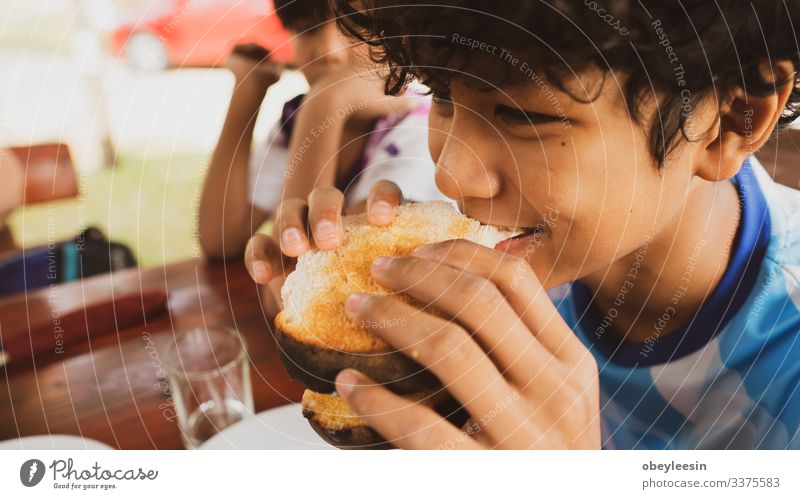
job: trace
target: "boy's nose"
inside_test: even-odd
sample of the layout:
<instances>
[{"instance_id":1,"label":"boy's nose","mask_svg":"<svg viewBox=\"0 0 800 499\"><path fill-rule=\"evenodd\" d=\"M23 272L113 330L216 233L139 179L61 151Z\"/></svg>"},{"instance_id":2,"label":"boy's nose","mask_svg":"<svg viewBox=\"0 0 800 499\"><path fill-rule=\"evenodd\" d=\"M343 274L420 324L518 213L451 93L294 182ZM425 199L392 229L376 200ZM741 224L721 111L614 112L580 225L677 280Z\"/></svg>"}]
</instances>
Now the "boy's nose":
<instances>
[{"instance_id":1,"label":"boy's nose","mask_svg":"<svg viewBox=\"0 0 800 499\"><path fill-rule=\"evenodd\" d=\"M482 154L479 150L473 149L473 145L480 144L482 140L465 140L459 136L455 136L451 133L446 141L437 162L435 181L440 191L448 197L457 201L467 198L474 198L491 199L499 194L501 186L500 178L492 164L493 158L489 155Z\"/></svg>"}]
</instances>

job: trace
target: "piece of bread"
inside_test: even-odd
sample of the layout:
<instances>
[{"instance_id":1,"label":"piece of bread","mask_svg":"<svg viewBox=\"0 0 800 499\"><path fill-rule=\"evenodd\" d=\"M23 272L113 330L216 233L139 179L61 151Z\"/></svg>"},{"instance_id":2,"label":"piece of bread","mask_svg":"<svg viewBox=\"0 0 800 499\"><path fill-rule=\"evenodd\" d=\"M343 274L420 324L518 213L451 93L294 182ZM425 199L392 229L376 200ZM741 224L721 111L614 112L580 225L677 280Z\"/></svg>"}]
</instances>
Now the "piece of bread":
<instances>
[{"instance_id":1,"label":"piece of bread","mask_svg":"<svg viewBox=\"0 0 800 499\"><path fill-rule=\"evenodd\" d=\"M310 390L305 390L302 397L302 413L316 433L327 442L334 446L345 449L351 448L356 449L385 449L391 447L373 430L368 426L364 420L353 414L343 399L335 395L318 393Z\"/></svg>"},{"instance_id":2,"label":"piece of bread","mask_svg":"<svg viewBox=\"0 0 800 499\"><path fill-rule=\"evenodd\" d=\"M342 449L387 449L395 447L366 424L364 420L354 414L344 400L337 395L316 393L310 390L305 390L302 399L302 413L317 434L330 444ZM407 396L408 399L432 408L455 425L461 427L466 421L469 415L442 389L414 393Z\"/></svg>"},{"instance_id":3,"label":"piece of bread","mask_svg":"<svg viewBox=\"0 0 800 499\"><path fill-rule=\"evenodd\" d=\"M369 273L372 260L381 255L401 256L410 254L413 249L422 244L462 238L491 247L512 236L511 232L484 225L459 213L452 205L444 202L401 205L392 224L387 227L376 227L369 225L365 214L344 216L345 243L335 251L309 251L298 258L296 269L287 277L281 291L284 308L275 318L275 333L283 365L291 376L315 392L328 393L334 391L335 376L346 367L355 368L398 393L413 393L437 386L437 379L408 357L394 350L378 337L356 324L346 315L344 304L348 295L354 292L387 293L391 291L375 282ZM403 294L397 297L409 301Z\"/></svg>"}]
</instances>

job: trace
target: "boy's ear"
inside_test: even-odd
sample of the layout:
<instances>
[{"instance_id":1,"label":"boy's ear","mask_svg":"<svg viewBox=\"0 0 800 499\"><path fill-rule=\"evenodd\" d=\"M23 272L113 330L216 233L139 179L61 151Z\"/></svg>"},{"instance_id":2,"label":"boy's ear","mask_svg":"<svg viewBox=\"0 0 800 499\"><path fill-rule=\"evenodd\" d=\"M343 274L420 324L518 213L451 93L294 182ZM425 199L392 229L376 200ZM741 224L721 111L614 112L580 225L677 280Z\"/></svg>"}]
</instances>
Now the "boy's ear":
<instances>
[{"instance_id":1,"label":"boy's ear","mask_svg":"<svg viewBox=\"0 0 800 499\"><path fill-rule=\"evenodd\" d=\"M699 158L696 174L705 180L714 181L724 180L733 176L737 173L746 158L754 153L769 139L779 120L793 89L795 70L792 62L787 60L773 63L766 62L760 68L765 81L774 82L787 81L783 85L776 87L776 92L766 96L756 96L746 93L744 89L738 88L720 105L720 119L707 137L703 154L703 158Z\"/></svg>"}]
</instances>

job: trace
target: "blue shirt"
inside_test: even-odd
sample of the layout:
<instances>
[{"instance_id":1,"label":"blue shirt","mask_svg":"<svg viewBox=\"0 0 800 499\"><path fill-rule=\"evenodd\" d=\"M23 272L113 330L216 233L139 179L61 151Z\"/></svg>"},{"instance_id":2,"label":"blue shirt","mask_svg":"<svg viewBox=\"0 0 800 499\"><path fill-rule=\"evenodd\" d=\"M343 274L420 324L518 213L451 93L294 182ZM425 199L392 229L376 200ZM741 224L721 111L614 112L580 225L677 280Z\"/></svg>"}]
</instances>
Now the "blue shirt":
<instances>
[{"instance_id":1,"label":"blue shirt","mask_svg":"<svg viewBox=\"0 0 800 499\"><path fill-rule=\"evenodd\" d=\"M799 449L800 441L800 192L774 183L755 158L749 158L733 180L739 193L742 217L733 242L729 265L718 285L695 315L676 331L661 337L662 331L669 330L682 296L680 288L660 319L653 324L653 333L644 344L620 344L606 331L613 326L613 314L600 315L591 304L592 291L577 281L557 304L562 316L595 356L600 371L603 448L644 449ZM689 276L699 261L689 258L686 271Z\"/></svg>"}]
</instances>

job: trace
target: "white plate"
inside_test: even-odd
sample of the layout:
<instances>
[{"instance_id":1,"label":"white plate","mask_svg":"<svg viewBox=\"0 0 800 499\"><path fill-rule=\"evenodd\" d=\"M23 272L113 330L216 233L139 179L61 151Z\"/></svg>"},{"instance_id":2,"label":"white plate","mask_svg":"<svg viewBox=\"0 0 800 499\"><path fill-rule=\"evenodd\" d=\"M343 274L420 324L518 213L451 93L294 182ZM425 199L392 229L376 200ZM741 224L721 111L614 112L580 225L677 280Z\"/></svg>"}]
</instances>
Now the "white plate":
<instances>
[{"instance_id":1,"label":"white plate","mask_svg":"<svg viewBox=\"0 0 800 499\"><path fill-rule=\"evenodd\" d=\"M271 449L280 450L308 450L335 449L317 435L302 415L300 404L291 404L265 411L232 425L210 439L199 447L203 450L227 450L236 449L259 450Z\"/></svg>"},{"instance_id":2,"label":"white plate","mask_svg":"<svg viewBox=\"0 0 800 499\"><path fill-rule=\"evenodd\" d=\"M94 440L72 435L34 435L0 442L0 450L113 450L113 448L101 442Z\"/></svg>"}]
</instances>

